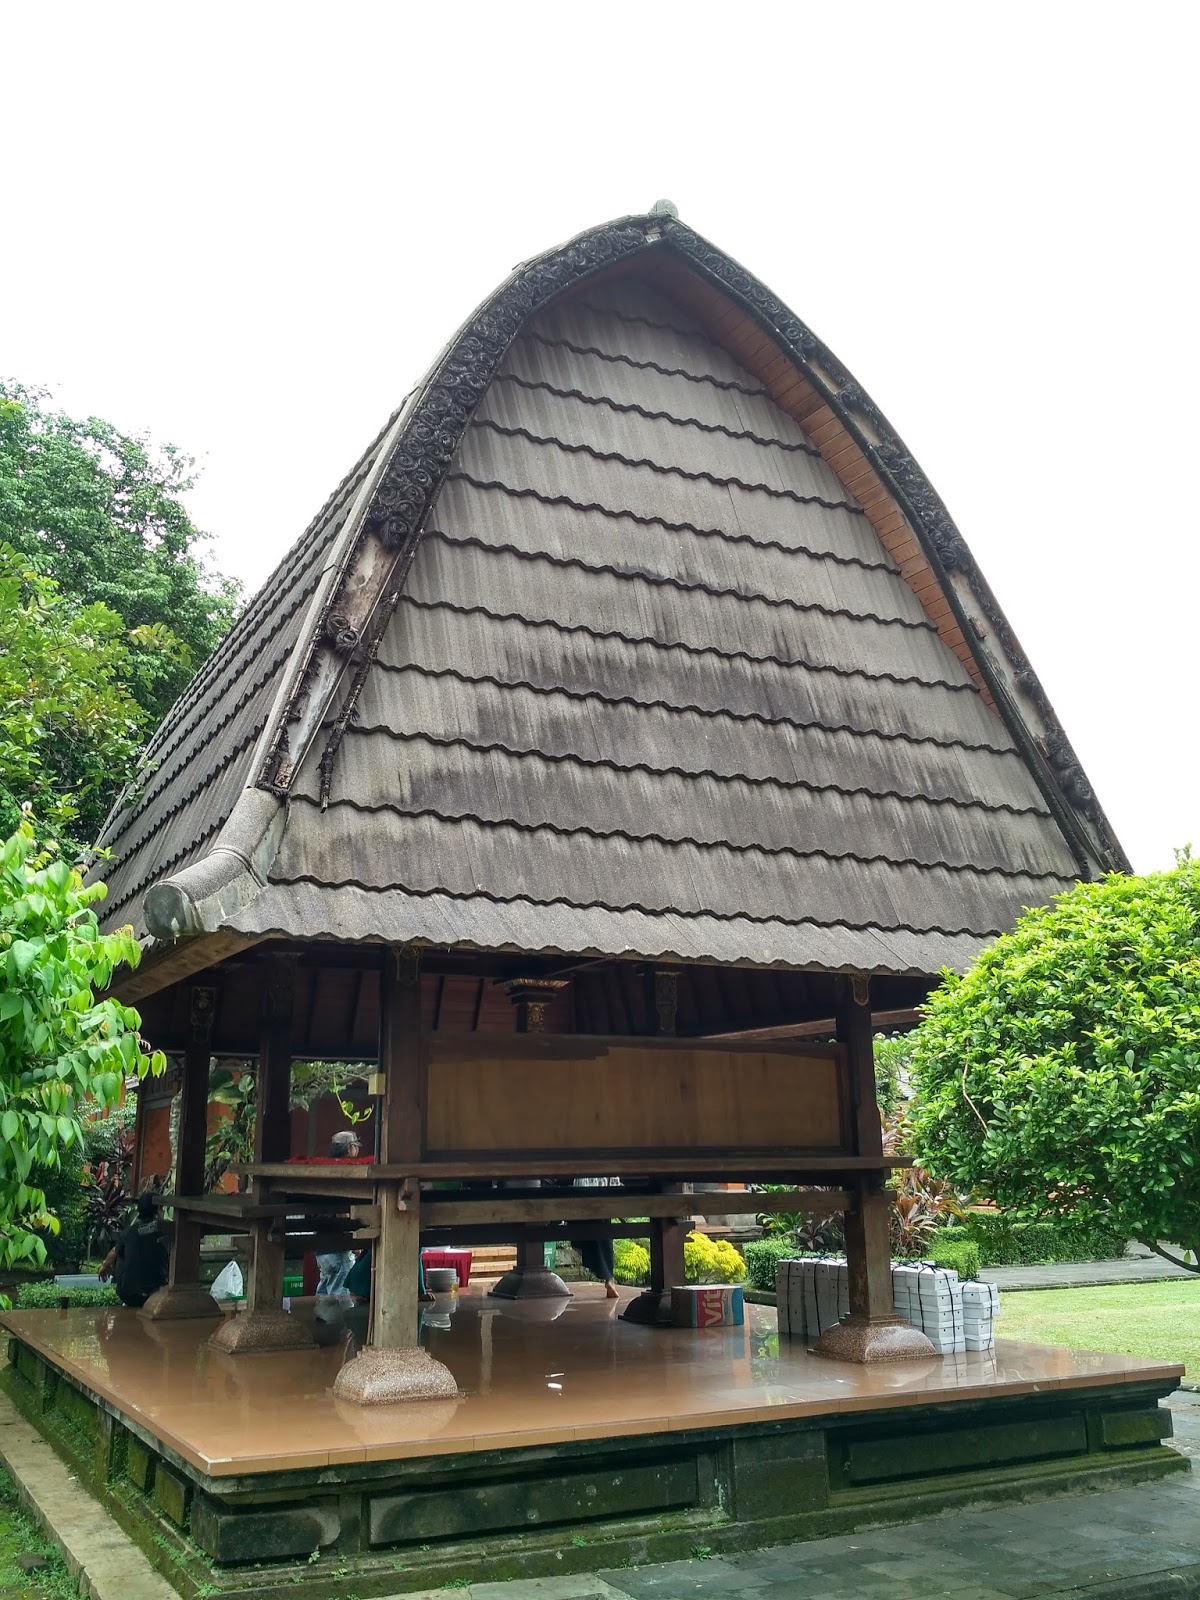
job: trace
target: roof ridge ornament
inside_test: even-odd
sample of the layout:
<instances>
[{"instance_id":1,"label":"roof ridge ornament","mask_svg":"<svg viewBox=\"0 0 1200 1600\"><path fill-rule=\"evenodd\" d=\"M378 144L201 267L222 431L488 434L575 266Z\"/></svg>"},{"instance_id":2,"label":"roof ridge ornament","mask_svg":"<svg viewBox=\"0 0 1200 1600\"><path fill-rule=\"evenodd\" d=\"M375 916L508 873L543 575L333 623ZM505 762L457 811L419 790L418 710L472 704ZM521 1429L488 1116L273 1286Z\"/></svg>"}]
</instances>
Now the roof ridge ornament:
<instances>
[{"instance_id":1,"label":"roof ridge ornament","mask_svg":"<svg viewBox=\"0 0 1200 1600\"><path fill-rule=\"evenodd\" d=\"M654 202L648 214L657 217L667 217L678 220L679 216L679 209L670 199L662 198Z\"/></svg>"}]
</instances>

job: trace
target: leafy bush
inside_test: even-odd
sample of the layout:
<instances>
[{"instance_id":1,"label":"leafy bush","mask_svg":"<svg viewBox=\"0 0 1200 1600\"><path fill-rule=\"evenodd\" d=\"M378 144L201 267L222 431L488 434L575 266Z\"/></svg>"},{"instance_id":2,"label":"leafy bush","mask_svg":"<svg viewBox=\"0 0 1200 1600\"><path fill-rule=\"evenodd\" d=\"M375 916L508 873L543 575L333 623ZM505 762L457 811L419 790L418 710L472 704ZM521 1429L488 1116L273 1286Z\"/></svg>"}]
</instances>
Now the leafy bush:
<instances>
[{"instance_id":1,"label":"leafy bush","mask_svg":"<svg viewBox=\"0 0 1200 1600\"><path fill-rule=\"evenodd\" d=\"M926 1258L939 1267L956 1270L961 1280L978 1279L981 1263L980 1244L965 1235L965 1230L960 1228L946 1228L933 1242Z\"/></svg>"},{"instance_id":2,"label":"leafy bush","mask_svg":"<svg viewBox=\"0 0 1200 1600\"><path fill-rule=\"evenodd\" d=\"M697 1233L690 1233L686 1239L684 1249L686 1277L690 1284L741 1283L746 1275L746 1264L740 1252L728 1242Z\"/></svg>"},{"instance_id":3,"label":"leafy bush","mask_svg":"<svg viewBox=\"0 0 1200 1600\"><path fill-rule=\"evenodd\" d=\"M1183 854L1173 870L1140 877L1116 875L1077 886L1047 907L1025 913L1012 932L990 943L963 977L947 974L927 1003L914 1048L919 1149L946 1176L963 1187L978 1186L1003 1208L1034 1219L1055 1212L1073 1226L1103 1224L1149 1245L1168 1239L1188 1250L1200 1250L1200 921L1200 863Z\"/></svg>"},{"instance_id":4,"label":"leafy bush","mask_svg":"<svg viewBox=\"0 0 1200 1600\"><path fill-rule=\"evenodd\" d=\"M758 1221L769 1236L785 1238L791 1247L806 1253L836 1253L844 1248L844 1229L842 1216L838 1213L823 1217L816 1217L809 1213L766 1212L759 1214ZM761 1185L761 1192L770 1193L795 1189L793 1185Z\"/></svg>"},{"instance_id":5,"label":"leafy bush","mask_svg":"<svg viewBox=\"0 0 1200 1600\"><path fill-rule=\"evenodd\" d=\"M1122 1227L1109 1223L1073 1224L1059 1220L1027 1221L1001 1211L970 1211L964 1219L964 1233L979 1246L982 1263L988 1266L1031 1265L1118 1258L1124 1254L1127 1236Z\"/></svg>"},{"instance_id":6,"label":"leafy bush","mask_svg":"<svg viewBox=\"0 0 1200 1600\"><path fill-rule=\"evenodd\" d=\"M747 1242L742 1248L746 1266L747 1282L752 1289L774 1294L776 1283L776 1265L780 1260L796 1258L801 1252L793 1238L773 1234L761 1239Z\"/></svg>"},{"instance_id":7,"label":"leafy bush","mask_svg":"<svg viewBox=\"0 0 1200 1600\"><path fill-rule=\"evenodd\" d=\"M76 1271L87 1255L87 1198L82 1152L77 1144L60 1149L60 1166L34 1174L34 1182L40 1182L46 1198L46 1210L58 1220L58 1231L44 1230L41 1235L46 1251L46 1264L58 1270Z\"/></svg>"},{"instance_id":8,"label":"leafy bush","mask_svg":"<svg viewBox=\"0 0 1200 1600\"><path fill-rule=\"evenodd\" d=\"M907 1033L888 1037L878 1036L874 1039L874 1062L877 1100L881 1113L885 1118L893 1116L905 1090L900 1078L908 1076L913 1048L913 1034Z\"/></svg>"},{"instance_id":9,"label":"leafy bush","mask_svg":"<svg viewBox=\"0 0 1200 1600\"><path fill-rule=\"evenodd\" d=\"M648 1248L638 1241L618 1238L614 1242L614 1275L618 1283L630 1285L645 1285L649 1282L650 1258Z\"/></svg>"},{"instance_id":10,"label":"leafy bush","mask_svg":"<svg viewBox=\"0 0 1200 1600\"><path fill-rule=\"evenodd\" d=\"M51 1280L21 1285L17 1292L17 1304L20 1309L56 1308L65 1297L73 1307L118 1306L122 1303L112 1286L63 1288Z\"/></svg>"}]
</instances>

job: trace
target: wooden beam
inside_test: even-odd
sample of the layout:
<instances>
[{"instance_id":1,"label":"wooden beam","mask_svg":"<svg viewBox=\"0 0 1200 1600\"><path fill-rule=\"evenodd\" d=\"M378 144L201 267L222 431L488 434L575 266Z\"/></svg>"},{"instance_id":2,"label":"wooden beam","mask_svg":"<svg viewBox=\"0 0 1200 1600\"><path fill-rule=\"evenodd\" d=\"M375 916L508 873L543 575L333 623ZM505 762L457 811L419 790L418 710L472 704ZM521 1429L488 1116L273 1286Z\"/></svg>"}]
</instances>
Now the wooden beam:
<instances>
[{"instance_id":1,"label":"wooden beam","mask_svg":"<svg viewBox=\"0 0 1200 1600\"><path fill-rule=\"evenodd\" d=\"M247 1164L231 1169L242 1174L287 1180L278 1187L298 1193L318 1192L309 1185L321 1184L321 1192L338 1193L342 1184L347 1194L355 1194L370 1181L410 1176L423 1179L560 1177L593 1176L601 1169L606 1175L645 1177L652 1164L655 1171L693 1181L794 1181L797 1185L839 1183L837 1175L908 1168L914 1163L909 1155L867 1156L844 1154L813 1154L789 1149L748 1153L723 1151L693 1153L679 1158L664 1152L643 1153L633 1158L605 1157L602 1151L568 1159L557 1153L505 1161L487 1154L478 1158L450 1158L417 1162L411 1168L398 1164Z\"/></svg>"},{"instance_id":2,"label":"wooden beam","mask_svg":"<svg viewBox=\"0 0 1200 1600\"><path fill-rule=\"evenodd\" d=\"M685 1031L692 1039L728 1043L829 1037L836 1033L836 1018L832 1015L796 1017L793 1012L791 1020L780 1020L778 1016L757 1020L747 1017L735 1018L715 1031L706 1025L698 1025ZM921 1019L920 1009L913 1007L875 1012L871 1015L871 1027L876 1032L914 1028Z\"/></svg>"},{"instance_id":3,"label":"wooden beam","mask_svg":"<svg viewBox=\"0 0 1200 1600\"><path fill-rule=\"evenodd\" d=\"M711 1195L670 1193L625 1195L617 1188L600 1188L570 1196L509 1199L485 1196L478 1200L441 1199L435 1195L425 1199L422 1212L426 1227L515 1222L542 1223L552 1227L555 1223L633 1217L687 1218L703 1212L698 1209L697 1200L711 1199ZM721 1214L755 1215L761 1212L799 1212L818 1217L843 1212L852 1201L846 1189L828 1190L798 1189L775 1193L720 1192Z\"/></svg>"}]
</instances>

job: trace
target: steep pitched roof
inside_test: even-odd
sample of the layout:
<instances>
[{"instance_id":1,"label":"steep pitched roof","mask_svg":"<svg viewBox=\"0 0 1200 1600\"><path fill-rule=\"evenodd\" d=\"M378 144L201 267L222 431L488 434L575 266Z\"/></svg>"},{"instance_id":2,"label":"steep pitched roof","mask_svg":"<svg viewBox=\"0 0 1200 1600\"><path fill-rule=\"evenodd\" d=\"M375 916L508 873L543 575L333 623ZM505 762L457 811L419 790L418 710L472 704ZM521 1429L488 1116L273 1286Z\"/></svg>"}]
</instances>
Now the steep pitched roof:
<instances>
[{"instance_id":1,"label":"steep pitched roof","mask_svg":"<svg viewBox=\"0 0 1200 1600\"><path fill-rule=\"evenodd\" d=\"M162 939L201 935L317 937L923 973L962 963L1024 908L1124 859L1034 676L945 509L880 414L813 335L742 270L667 214L597 228L520 269L471 319L274 575L153 740L145 780L109 821L108 916Z\"/></svg>"}]
</instances>

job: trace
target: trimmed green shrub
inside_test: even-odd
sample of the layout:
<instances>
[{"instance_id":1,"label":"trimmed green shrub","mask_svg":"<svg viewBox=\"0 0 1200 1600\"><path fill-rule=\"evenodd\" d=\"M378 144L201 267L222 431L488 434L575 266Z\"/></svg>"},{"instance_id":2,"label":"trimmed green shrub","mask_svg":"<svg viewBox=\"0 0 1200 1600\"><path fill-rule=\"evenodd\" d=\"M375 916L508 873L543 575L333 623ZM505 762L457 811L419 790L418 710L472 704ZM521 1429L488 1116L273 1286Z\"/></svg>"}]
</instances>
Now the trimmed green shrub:
<instances>
[{"instance_id":1,"label":"trimmed green shrub","mask_svg":"<svg viewBox=\"0 0 1200 1600\"><path fill-rule=\"evenodd\" d=\"M776 1266L780 1260L797 1258L802 1253L793 1238L779 1235L771 1235L760 1239L747 1242L742 1248L746 1266L747 1282L752 1289L773 1294L776 1286Z\"/></svg>"},{"instance_id":2,"label":"trimmed green shrub","mask_svg":"<svg viewBox=\"0 0 1200 1600\"><path fill-rule=\"evenodd\" d=\"M618 1283L641 1286L649 1282L650 1262L649 1251L645 1245L635 1240L619 1238L614 1240L614 1275Z\"/></svg>"},{"instance_id":3,"label":"trimmed green shrub","mask_svg":"<svg viewBox=\"0 0 1200 1600\"><path fill-rule=\"evenodd\" d=\"M1128 1236L1122 1227L1102 1224L1073 1224L1056 1221L1022 1221L1002 1211L973 1211L967 1213L963 1225L964 1232L979 1245L982 1264L987 1266L1036 1265L1118 1258L1124 1254Z\"/></svg>"},{"instance_id":4,"label":"trimmed green shrub","mask_svg":"<svg viewBox=\"0 0 1200 1600\"><path fill-rule=\"evenodd\" d=\"M980 1246L976 1241L966 1236L964 1228L946 1229L933 1241L926 1258L939 1267L956 1270L961 1280L978 1278L981 1264Z\"/></svg>"},{"instance_id":5,"label":"trimmed green shrub","mask_svg":"<svg viewBox=\"0 0 1200 1600\"><path fill-rule=\"evenodd\" d=\"M686 1239L684 1249L686 1276L689 1283L709 1284L742 1282L746 1274L746 1264L740 1252L728 1242L697 1233L690 1233Z\"/></svg>"},{"instance_id":6,"label":"trimmed green shrub","mask_svg":"<svg viewBox=\"0 0 1200 1600\"><path fill-rule=\"evenodd\" d=\"M19 1286L17 1293L18 1309L56 1308L64 1297L73 1307L118 1306L122 1303L114 1288L108 1285L95 1288L82 1287L64 1288L52 1280Z\"/></svg>"}]
</instances>

